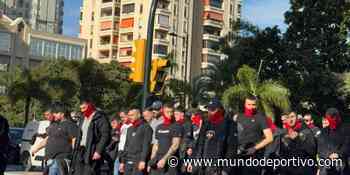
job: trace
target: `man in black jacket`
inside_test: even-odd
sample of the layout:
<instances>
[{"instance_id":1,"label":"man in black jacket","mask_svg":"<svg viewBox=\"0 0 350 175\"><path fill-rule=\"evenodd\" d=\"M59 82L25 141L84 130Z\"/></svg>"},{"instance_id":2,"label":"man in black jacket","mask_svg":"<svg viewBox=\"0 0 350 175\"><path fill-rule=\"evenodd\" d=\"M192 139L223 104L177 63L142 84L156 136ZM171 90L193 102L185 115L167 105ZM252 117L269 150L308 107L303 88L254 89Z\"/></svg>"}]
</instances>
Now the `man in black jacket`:
<instances>
[{"instance_id":1,"label":"man in black jacket","mask_svg":"<svg viewBox=\"0 0 350 175\"><path fill-rule=\"evenodd\" d=\"M125 173L125 175L133 175L142 174L142 172L146 170L146 164L148 156L150 152L153 131L149 124L141 119L141 115L139 109L133 109L128 113L132 126L128 128L124 153L120 157L121 164L120 165L120 171Z\"/></svg>"},{"instance_id":2,"label":"man in black jacket","mask_svg":"<svg viewBox=\"0 0 350 175\"><path fill-rule=\"evenodd\" d=\"M315 160L316 156L316 141L314 136L311 130L301 121L297 117L296 112L291 112L285 116L286 118L284 122L283 120L285 132L281 139L280 153L281 159L300 159L304 160L313 159ZM286 167L281 167L280 175L296 175L311 174L315 174L316 172L315 168L310 166L291 165Z\"/></svg>"},{"instance_id":3,"label":"man in black jacket","mask_svg":"<svg viewBox=\"0 0 350 175\"><path fill-rule=\"evenodd\" d=\"M208 118L204 122L201 128L198 142L198 146L196 152L196 157L201 158L215 159L219 159L224 158L225 154L225 145L228 133L227 134L228 121L225 117L225 112L223 107L221 103L218 99L215 98L209 102L208 106ZM207 175L216 175L221 174L222 169L214 165L204 167L195 167L189 168L196 172L199 168L200 173Z\"/></svg>"},{"instance_id":4,"label":"man in black jacket","mask_svg":"<svg viewBox=\"0 0 350 175\"><path fill-rule=\"evenodd\" d=\"M323 118L322 125L321 134L317 137L318 145L318 154L321 159L329 159L331 160L340 159L342 164L335 165L326 167L327 166L320 167L319 175L344 175L349 173L345 172L347 158L348 156L349 138L347 135L347 128L342 124L339 112L336 108L329 108L326 113L325 117Z\"/></svg>"},{"instance_id":5,"label":"man in black jacket","mask_svg":"<svg viewBox=\"0 0 350 175\"><path fill-rule=\"evenodd\" d=\"M7 119L0 115L0 148L1 146L0 153L0 175L3 175L5 170L6 170L6 166L7 162L6 153L7 153L6 151L8 146L9 140L8 136L9 132L9 125Z\"/></svg>"},{"instance_id":6,"label":"man in black jacket","mask_svg":"<svg viewBox=\"0 0 350 175\"><path fill-rule=\"evenodd\" d=\"M108 120L103 113L103 112L96 110L95 106L91 102L87 100L82 102L80 106L81 112L83 113L83 117L79 121L80 134L79 135L76 146L76 149L78 149L78 153L73 161L75 165L73 170L75 175L99 175L101 172L101 168L104 162L106 152L106 148L110 141L111 128Z\"/></svg>"}]
</instances>

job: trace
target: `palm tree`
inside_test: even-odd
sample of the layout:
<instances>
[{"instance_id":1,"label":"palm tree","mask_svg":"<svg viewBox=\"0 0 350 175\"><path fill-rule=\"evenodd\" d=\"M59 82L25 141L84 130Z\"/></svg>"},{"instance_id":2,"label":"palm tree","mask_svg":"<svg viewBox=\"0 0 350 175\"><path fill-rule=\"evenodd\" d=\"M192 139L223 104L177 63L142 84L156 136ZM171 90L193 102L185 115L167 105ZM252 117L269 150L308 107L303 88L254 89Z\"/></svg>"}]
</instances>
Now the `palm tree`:
<instances>
[{"instance_id":1,"label":"palm tree","mask_svg":"<svg viewBox=\"0 0 350 175\"><path fill-rule=\"evenodd\" d=\"M225 91L222 98L223 102L225 106L230 107L236 110L239 110L239 106L243 103L241 103L248 95L252 95L256 96L259 100L258 101L258 107L269 116L274 117L274 107L278 108L283 111L287 111L290 107L290 103L289 98L290 94L289 90L278 82L271 80L264 81L259 83L256 70L244 64L238 71L236 78L237 78L238 82L236 85L232 86Z\"/></svg>"}]
</instances>

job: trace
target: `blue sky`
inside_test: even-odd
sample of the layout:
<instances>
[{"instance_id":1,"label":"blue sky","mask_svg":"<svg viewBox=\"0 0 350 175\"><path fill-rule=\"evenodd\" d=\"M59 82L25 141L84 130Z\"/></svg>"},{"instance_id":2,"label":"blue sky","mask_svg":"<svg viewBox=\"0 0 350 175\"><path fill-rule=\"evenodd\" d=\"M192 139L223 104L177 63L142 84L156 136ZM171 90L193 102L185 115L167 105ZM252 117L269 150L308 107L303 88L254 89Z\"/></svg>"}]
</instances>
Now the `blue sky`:
<instances>
[{"instance_id":1,"label":"blue sky","mask_svg":"<svg viewBox=\"0 0 350 175\"><path fill-rule=\"evenodd\" d=\"M289 0L242 0L242 18L262 28L264 28L270 26L279 25L280 29L285 30L286 26L284 22L284 13L289 9L290 5Z\"/></svg>"},{"instance_id":2,"label":"blue sky","mask_svg":"<svg viewBox=\"0 0 350 175\"><path fill-rule=\"evenodd\" d=\"M242 0L242 18L251 22L252 23L257 25L262 28L269 26L277 25L283 30L287 27L284 23L284 12L288 10L290 5L289 4L289 0ZM63 33L66 35L77 36L79 31L79 21L80 7L82 3L82 0L65 0L64 15L64 20Z\"/></svg>"}]
</instances>

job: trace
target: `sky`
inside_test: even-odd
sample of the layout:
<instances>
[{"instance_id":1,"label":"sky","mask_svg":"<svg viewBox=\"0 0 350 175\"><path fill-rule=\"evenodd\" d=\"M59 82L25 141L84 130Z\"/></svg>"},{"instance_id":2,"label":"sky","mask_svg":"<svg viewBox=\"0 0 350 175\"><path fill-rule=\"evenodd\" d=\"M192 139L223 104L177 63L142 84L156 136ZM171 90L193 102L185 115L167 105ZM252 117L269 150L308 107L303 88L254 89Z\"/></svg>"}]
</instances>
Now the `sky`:
<instances>
[{"instance_id":1,"label":"sky","mask_svg":"<svg viewBox=\"0 0 350 175\"><path fill-rule=\"evenodd\" d=\"M284 23L284 12L288 10L290 6L289 4L289 0L242 0L242 16L243 20L246 20L262 28L270 26L279 25L280 29L285 30L286 26ZM80 7L82 4L82 0L65 0L64 13L64 20L63 31L64 35L74 36L78 36L79 28L79 23Z\"/></svg>"}]
</instances>

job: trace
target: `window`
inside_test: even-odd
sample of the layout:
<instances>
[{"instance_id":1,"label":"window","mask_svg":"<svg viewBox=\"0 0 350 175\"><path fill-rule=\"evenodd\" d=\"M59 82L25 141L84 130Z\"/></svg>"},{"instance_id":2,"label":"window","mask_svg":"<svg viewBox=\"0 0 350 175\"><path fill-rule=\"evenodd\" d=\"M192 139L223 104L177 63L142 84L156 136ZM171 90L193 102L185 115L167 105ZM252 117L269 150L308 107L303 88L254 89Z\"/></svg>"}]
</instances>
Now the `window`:
<instances>
[{"instance_id":1,"label":"window","mask_svg":"<svg viewBox=\"0 0 350 175\"><path fill-rule=\"evenodd\" d=\"M119 7L115 7L114 16L120 16L120 8Z\"/></svg>"},{"instance_id":2,"label":"window","mask_svg":"<svg viewBox=\"0 0 350 175\"><path fill-rule=\"evenodd\" d=\"M102 9L101 10L101 17L112 16L112 8L104 8Z\"/></svg>"},{"instance_id":3,"label":"window","mask_svg":"<svg viewBox=\"0 0 350 175\"><path fill-rule=\"evenodd\" d=\"M187 5L184 10L184 18L187 18L188 15L187 10Z\"/></svg>"},{"instance_id":4,"label":"window","mask_svg":"<svg viewBox=\"0 0 350 175\"><path fill-rule=\"evenodd\" d=\"M109 35L107 36L102 36L100 39L100 45L105 45L110 44L110 40L111 40Z\"/></svg>"},{"instance_id":5,"label":"window","mask_svg":"<svg viewBox=\"0 0 350 175\"><path fill-rule=\"evenodd\" d=\"M44 41L44 57L53 58L57 57L56 56L56 43L51 41Z\"/></svg>"},{"instance_id":6,"label":"window","mask_svg":"<svg viewBox=\"0 0 350 175\"><path fill-rule=\"evenodd\" d=\"M163 45L155 45L154 48L154 54L156 54L167 55L168 53L168 47Z\"/></svg>"},{"instance_id":7,"label":"window","mask_svg":"<svg viewBox=\"0 0 350 175\"><path fill-rule=\"evenodd\" d=\"M21 8L25 5L24 4L23 0L19 0L17 1L18 3L18 7Z\"/></svg>"},{"instance_id":8,"label":"window","mask_svg":"<svg viewBox=\"0 0 350 175\"><path fill-rule=\"evenodd\" d=\"M162 15L158 15L158 23L159 25L166 26L166 27L169 26L169 16Z\"/></svg>"},{"instance_id":9,"label":"window","mask_svg":"<svg viewBox=\"0 0 350 175\"><path fill-rule=\"evenodd\" d=\"M132 33L127 33L121 34L121 42L123 42L132 41L133 39L133 33L131 32Z\"/></svg>"},{"instance_id":10,"label":"window","mask_svg":"<svg viewBox=\"0 0 350 175\"><path fill-rule=\"evenodd\" d=\"M40 57L44 55L42 55L43 47L43 40L32 38L31 37L30 46L30 54L33 56L38 56Z\"/></svg>"},{"instance_id":11,"label":"window","mask_svg":"<svg viewBox=\"0 0 350 175\"><path fill-rule=\"evenodd\" d=\"M144 13L143 12L143 5L141 3L140 8L140 14Z\"/></svg>"},{"instance_id":12,"label":"window","mask_svg":"<svg viewBox=\"0 0 350 175\"><path fill-rule=\"evenodd\" d=\"M129 4L126 4L122 6L122 13L124 14L133 13L135 10L135 4L133 3Z\"/></svg>"},{"instance_id":13,"label":"window","mask_svg":"<svg viewBox=\"0 0 350 175\"><path fill-rule=\"evenodd\" d=\"M155 33L155 38L158 39L166 39L167 37L167 32L158 30L156 30Z\"/></svg>"},{"instance_id":14,"label":"window","mask_svg":"<svg viewBox=\"0 0 350 175\"><path fill-rule=\"evenodd\" d=\"M11 34L3 32L0 32L0 50L4 51L8 51L9 53L11 46Z\"/></svg>"},{"instance_id":15,"label":"window","mask_svg":"<svg viewBox=\"0 0 350 175\"><path fill-rule=\"evenodd\" d=\"M127 47L125 48L120 48L120 56L122 57L131 56L132 54L132 47Z\"/></svg>"},{"instance_id":16,"label":"window","mask_svg":"<svg viewBox=\"0 0 350 175\"><path fill-rule=\"evenodd\" d=\"M93 39L90 39L90 48L92 48L93 44Z\"/></svg>"},{"instance_id":17,"label":"window","mask_svg":"<svg viewBox=\"0 0 350 175\"><path fill-rule=\"evenodd\" d=\"M70 57L69 52L70 50L68 49L70 49L68 44L60 43L59 42L58 49L58 58L60 58L69 59L69 55Z\"/></svg>"},{"instance_id":18,"label":"window","mask_svg":"<svg viewBox=\"0 0 350 175\"><path fill-rule=\"evenodd\" d=\"M81 59L81 54L82 50L81 46L76 46L72 45L71 48L71 59L74 59L72 60L77 59Z\"/></svg>"},{"instance_id":19,"label":"window","mask_svg":"<svg viewBox=\"0 0 350 175\"><path fill-rule=\"evenodd\" d=\"M218 47L218 42L211 41L205 40L203 40L203 48L215 49L214 50Z\"/></svg>"},{"instance_id":20,"label":"window","mask_svg":"<svg viewBox=\"0 0 350 175\"><path fill-rule=\"evenodd\" d=\"M83 12L81 10L80 15L80 20L83 20Z\"/></svg>"},{"instance_id":21,"label":"window","mask_svg":"<svg viewBox=\"0 0 350 175\"><path fill-rule=\"evenodd\" d=\"M174 16L177 15L177 7L174 3L174 7L173 10Z\"/></svg>"}]
</instances>

